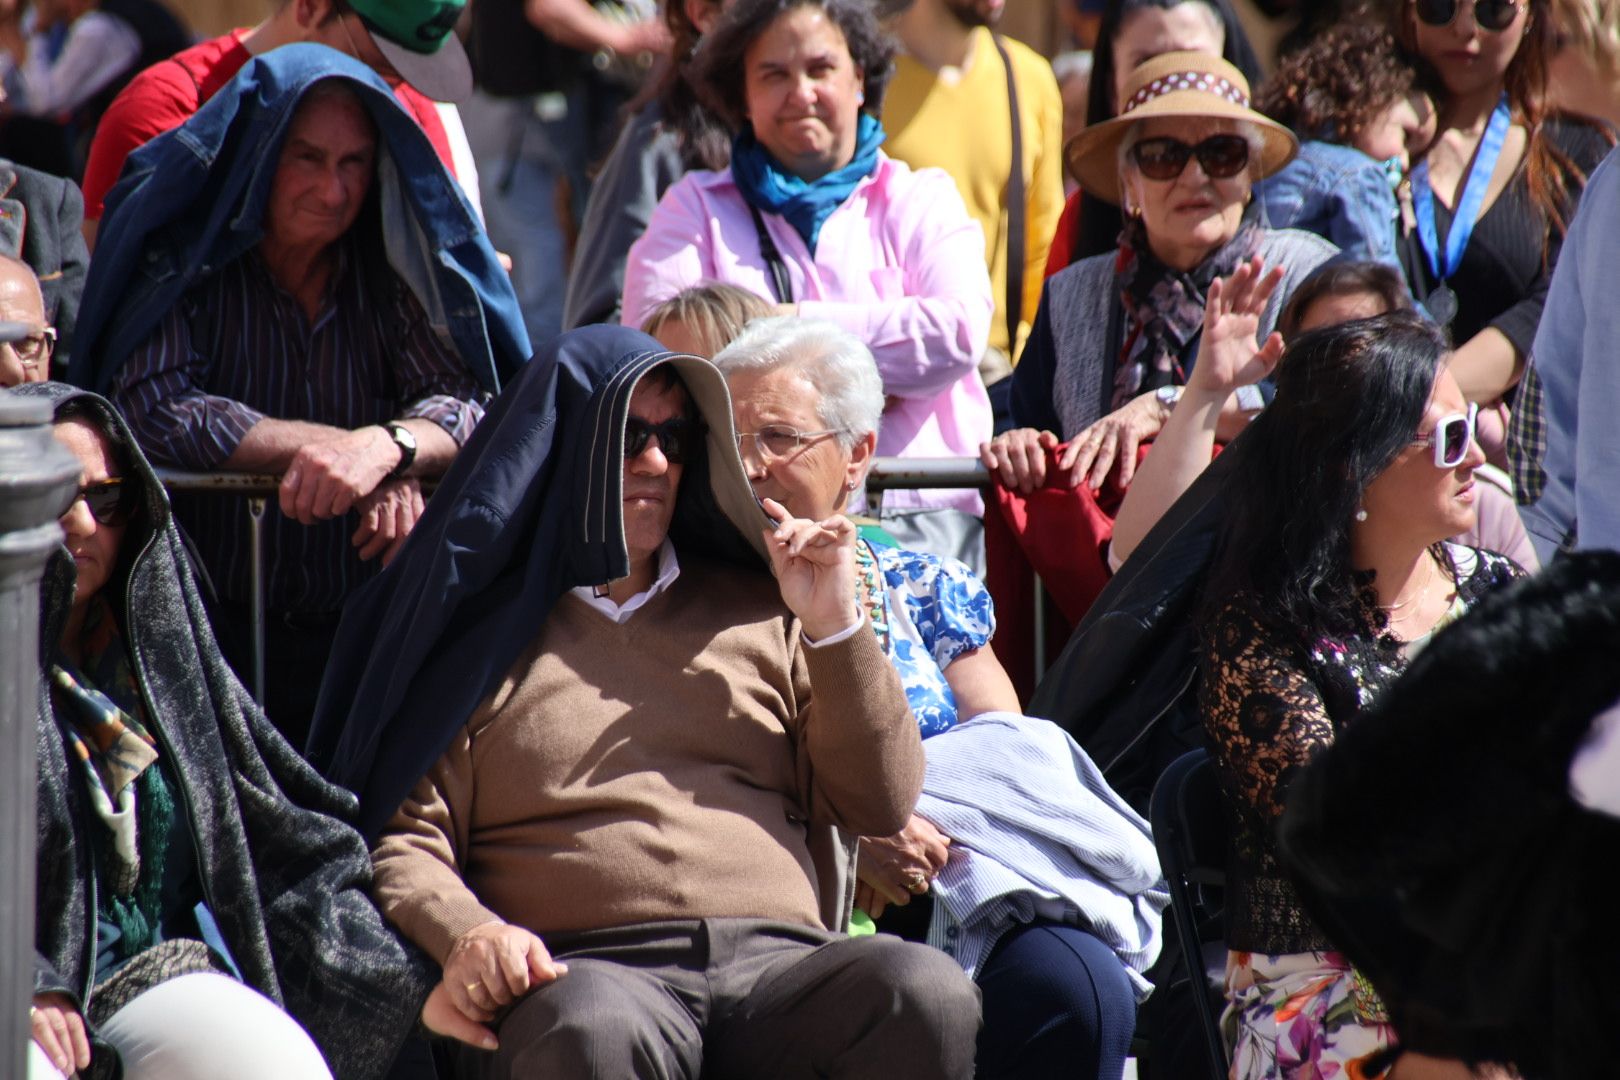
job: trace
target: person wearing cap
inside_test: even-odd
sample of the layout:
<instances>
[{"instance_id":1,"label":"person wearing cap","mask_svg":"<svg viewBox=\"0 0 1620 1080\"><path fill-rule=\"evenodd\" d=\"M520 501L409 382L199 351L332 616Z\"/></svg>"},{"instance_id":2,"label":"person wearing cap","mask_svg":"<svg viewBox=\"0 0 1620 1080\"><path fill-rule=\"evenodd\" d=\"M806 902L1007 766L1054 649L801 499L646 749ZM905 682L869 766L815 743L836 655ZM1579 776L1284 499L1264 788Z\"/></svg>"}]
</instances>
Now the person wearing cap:
<instances>
[{"instance_id":1,"label":"person wearing cap","mask_svg":"<svg viewBox=\"0 0 1620 1080\"><path fill-rule=\"evenodd\" d=\"M455 1077L930 1077L972 1077L980 995L950 956L888 935L849 936L853 836L897 831L912 813L924 776L923 746L902 685L857 599L856 527L841 514L810 521L752 493L736 447L726 381L708 360L664 352L650 336L625 327L591 326L555 337L507 389L433 499L419 534L346 615L317 720L316 743L337 735L323 772L360 796L359 829L373 841L374 894L385 916L443 967L440 988L464 1018L492 1029L486 1046L453 1046Z\"/></svg>"},{"instance_id":2,"label":"person wearing cap","mask_svg":"<svg viewBox=\"0 0 1620 1080\"><path fill-rule=\"evenodd\" d=\"M87 284L70 380L114 397L147 452L164 467L199 471L232 470L281 476L280 498L264 519L262 576L267 610L265 704L294 745L302 745L330 640L346 599L401 542L421 509L420 479L442 473L482 415L483 405L530 352L510 285L484 233L418 126L371 68L324 46L295 44L259 56L188 122L136 151L112 200ZM177 499L177 514L193 539L219 599L215 620L238 672L251 672L252 537L239 503L195 496Z\"/></svg>"},{"instance_id":3,"label":"person wearing cap","mask_svg":"<svg viewBox=\"0 0 1620 1080\"><path fill-rule=\"evenodd\" d=\"M466 0L280 0L266 21L200 43L142 71L116 96L96 128L83 178L86 239L93 244L107 194L118 180L128 155L155 136L180 125L232 79L249 60L285 45L300 42L320 43L348 54L368 65L392 85L401 104L422 126L442 160L476 198L470 158L458 164L456 147L465 141L453 114L440 112L433 102L459 102L471 94L472 78L468 60L453 29Z\"/></svg>"},{"instance_id":4,"label":"person wearing cap","mask_svg":"<svg viewBox=\"0 0 1620 1080\"><path fill-rule=\"evenodd\" d=\"M1200 52L1163 53L1139 66L1126 81L1119 117L1088 127L1068 146L1068 163L1085 191L1121 206L1126 220L1118 251L1079 261L1048 280L1021 363L1014 373L1010 407L1015 429L982 446L981 457L1006 485L1028 492L1043 485L1053 465L1069 487L1098 491L1111 479L1126 487L1136 469L1138 446L1162 429L1196 359L1210 285L1247 267L1270 293L1255 327L1261 339L1269 334L1293 285L1338 251L1330 242L1307 232L1268 229L1253 195L1253 183L1280 170L1298 150L1294 134L1251 108L1248 82L1233 64ZM1264 402L1259 386L1241 387L1222 408L1222 435L1230 439Z\"/></svg>"}]
</instances>

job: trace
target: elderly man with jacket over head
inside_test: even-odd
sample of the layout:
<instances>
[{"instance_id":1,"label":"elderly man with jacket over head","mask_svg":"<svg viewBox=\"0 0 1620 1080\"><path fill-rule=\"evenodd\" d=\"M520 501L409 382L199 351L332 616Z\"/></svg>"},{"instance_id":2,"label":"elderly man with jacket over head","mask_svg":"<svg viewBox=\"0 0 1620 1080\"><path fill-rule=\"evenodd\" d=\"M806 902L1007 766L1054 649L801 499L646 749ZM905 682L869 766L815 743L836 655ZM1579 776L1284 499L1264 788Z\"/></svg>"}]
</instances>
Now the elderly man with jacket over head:
<instances>
[{"instance_id":1,"label":"elderly man with jacket over head","mask_svg":"<svg viewBox=\"0 0 1620 1080\"><path fill-rule=\"evenodd\" d=\"M375 835L376 896L386 916L444 966L437 996L493 1030L499 1050L459 1049L457 1076L968 1077L978 1025L978 993L945 954L887 936L852 938L843 933L851 897L848 834L899 829L921 789L923 751L901 687L856 602L853 526L845 519L793 520L775 503L755 504L735 448L725 382L706 360L668 354L635 330L596 326L558 337L498 400L401 554L348 610L316 721L315 744L333 746L327 774L360 794L362 829Z\"/></svg>"}]
</instances>

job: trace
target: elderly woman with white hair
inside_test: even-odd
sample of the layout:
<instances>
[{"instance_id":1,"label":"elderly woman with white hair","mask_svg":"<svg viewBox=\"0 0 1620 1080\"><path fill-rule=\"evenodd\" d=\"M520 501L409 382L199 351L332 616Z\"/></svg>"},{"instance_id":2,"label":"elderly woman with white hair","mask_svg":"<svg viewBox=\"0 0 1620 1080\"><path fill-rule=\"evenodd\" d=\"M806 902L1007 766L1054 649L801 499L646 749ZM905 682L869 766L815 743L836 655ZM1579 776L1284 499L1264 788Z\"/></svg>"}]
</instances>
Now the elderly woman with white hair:
<instances>
[{"instance_id":1,"label":"elderly woman with white hair","mask_svg":"<svg viewBox=\"0 0 1620 1080\"><path fill-rule=\"evenodd\" d=\"M983 993L984 1021L977 1048L979 1077L1120 1076L1135 1020L1136 998L1148 989L1141 977L1157 948L1159 871L1145 824L1103 784L1091 763L1053 724L1024 718L1010 679L988 646L994 630L993 602L981 582L959 561L864 540L857 547L859 602L899 673L929 753L928 771L918 811L899 835L861 838L856 907L884 920L881 928L921 937L951 953L974 976ZM882 382L871 353L859 339L829 322L777 317L756 320L714 359L731 387L739 450L756 495L816 521L842 511L872 462L884 400ZM1046 864L1075 866L1065 880L1009 882L1021 871L1012 851L1038 848L1048 844ZM1042 820L1047 834L1034 841L1011 825L1025 812ZM1001 822L1011 832L989 836L956 827L965 820ZM1125 858L1087 858L1101 848Z\"/></svg>"},{"instance_id":2,"label":"elderly woman with white hair","mask_svg":"<svg viewBox=\"0 0 1620 1080\"><path fill-rule=\"evenodd\" d=\"M982 446L980 455L1008 486L1028 492L1046 482L1048 452L1066 443L1055 459L1069 486L1100 490L1112 477L1126 487L1135 471L1138 445L1162 429L1196 360L1206 298L1213 283L1222 279L1265 294L1259 335L1267 337L1292 287L1338 251L1331 243L1304 231L1267 228L1252 185L1286 166L1298 150L1294 134L1250 108L1248 82L1233 64L1201 53L1172 51L1152 58L1130 73L1120 97L1120 114L1081 131L1066 149L1070 167L1088 193L1121 205L1125 221L1118 250L1079 261L1048 279L1026 347L1012 379L1011 410L1015 429ZM1222 432L1230 439L1263 402L1258 388L1244 386L1225 406Z\"/></svg>"}]
</instances>

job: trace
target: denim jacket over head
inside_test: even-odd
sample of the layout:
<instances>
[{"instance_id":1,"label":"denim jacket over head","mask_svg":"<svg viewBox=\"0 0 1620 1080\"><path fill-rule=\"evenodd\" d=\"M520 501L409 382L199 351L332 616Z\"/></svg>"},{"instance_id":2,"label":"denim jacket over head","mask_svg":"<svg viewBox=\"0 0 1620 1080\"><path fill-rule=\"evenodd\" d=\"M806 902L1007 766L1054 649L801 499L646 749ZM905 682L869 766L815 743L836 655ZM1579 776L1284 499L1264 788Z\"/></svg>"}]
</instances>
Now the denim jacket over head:
<instances>
[{"instance_id":1,"label":"denim jacket over head","mask_svg":"<svg viewBox=\"0 0 1620 1080\"><path fill-rule=\"evenodd\" d=\"M193 284L258 245L281 145L300 100L319 80L338 77L349 83L376 123L379 145L376 183L388 261L420 302L432 327L453 346L484 388L494 394L531 352L511 283L474 212L425 135L377 74L349 56L323 45L299 44L280 47L252 60L185 124L156 137L130 156L120 180L108 196L79 319L78 339L68 377L73 383L105 393L128 356Z\"/></svg>"}]
</instances>

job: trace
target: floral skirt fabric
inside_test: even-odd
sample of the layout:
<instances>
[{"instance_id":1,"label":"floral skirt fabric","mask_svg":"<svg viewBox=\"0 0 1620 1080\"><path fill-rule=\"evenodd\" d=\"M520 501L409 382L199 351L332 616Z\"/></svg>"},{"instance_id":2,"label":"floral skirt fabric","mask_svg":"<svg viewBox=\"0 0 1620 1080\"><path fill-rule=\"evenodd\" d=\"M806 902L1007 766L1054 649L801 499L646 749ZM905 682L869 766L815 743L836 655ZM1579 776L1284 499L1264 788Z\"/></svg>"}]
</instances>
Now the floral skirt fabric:
<instances>
[{"instance_id":1,"label":"floral skirt fabric","mask_svg":"<svg viewBox=\"0 0 1620 1080\"><path fill-rule=\"evenodd\" d=\"M1231 1080L1355 1080L1362 1075L1362 1060L1380 1051L1395 1039L1376 994L1338 952L1266 955L1233 951L1228 957L1226 976L1227 1007L1222 1019L1223 1036L1231 1055Z\"/></svg>"}]
</instances>

